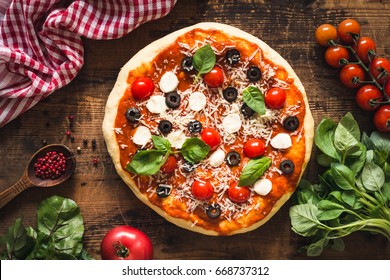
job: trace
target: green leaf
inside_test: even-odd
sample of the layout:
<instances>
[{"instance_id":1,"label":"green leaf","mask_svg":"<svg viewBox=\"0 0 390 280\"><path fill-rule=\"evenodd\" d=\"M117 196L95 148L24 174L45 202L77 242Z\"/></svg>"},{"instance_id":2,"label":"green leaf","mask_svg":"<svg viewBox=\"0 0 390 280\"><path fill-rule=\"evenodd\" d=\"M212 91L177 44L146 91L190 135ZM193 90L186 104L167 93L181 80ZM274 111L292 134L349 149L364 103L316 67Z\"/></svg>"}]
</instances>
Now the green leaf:
<instances>
[{"instance_id":1,"label":"green leaf","mask_svg":"<svg viewBox=\"0 0 390 280\"><path fill-rule=\"evenodd\" d=\"M377 164L378 166L382 167L384 166L386 162L388 157L388 153L384 150L380 150L376 149L373 154L373 163Z\"/></svg>"},{"instance_id":2,"label":"green leaf","mask_svg":"<svg viewBox=\"0 0 390 280\"><path fill-rule=\"evenodd\" d=\"M357 158L353 157L347 158L345 164L352 170L355 175L356 176L362 169L363 168L366 161L367 151L366 153L366 148L363 144L359 143L358 142L359 149Z\"/></svg>"},{"instance_id":3,"label":"green leaf","mask_svg":"<svg viewBox=\"0 0 390 280\"><path fill-rule=\"evenodd\" d=\"M338 163L335 163L331 165L331 173L333 178L335 182L341 189L346 190L353 190L355 185L355 179L353 171L346 166L342 164Z\"/></svg>"},{"instance_id":4,"label":"green leaf","mask_svg":"<svg viewBox=\"0 0 390 280\"><path fill-rule=\"evenodd\" d=\"M375 150L376 148L375 144L374 143L370 138L364 131L362 134L362 136L361 140L362 144L366 146L367 150Z\"/></svg>"},{"instance_id":5,"label":"green leaf","mask_svg":"<svg viewBox=\"0 0 390 280\"><path fill-rule=\"evenodd\" d=\"M198 77L203 74L210 72L213 68L216 62L216 56L210 45L205 45L196 51L193 57L193 63L194 67L198 72Z\"/></svg>"},{"instance_id":6,"label":"green leaf","mask_svg":"<svg viewBox=\"0 0 390 280\"><path fill-rule=\"evenodd\" d=\"M342 239L340 238L336 238L335 240L334 238L331 246L331 250L332 249L336 251L340 252L344 251L345 247L345 245Z\"/></svg>"},{"instance_id":7,"label":"green leaf","mask_svg":"<svg viewBox=\"0 0 390 280\"><path fill-rule=\"evenodd\" d=\"M314 257L321 255L321 252L322 254L324 247L325 249L327 239L326 238L322 238L312 243L307 247L307 256Z\"/></svg>"},{"instance_id":8,"label":"green leaf","mask_svg":"<svg viewBox=\"0 0 390 280\"><path fill-rule=\"evenodd\" d=\"M240 176L238 185L241 186L249 186L254 184L264 173L270 166L272 162L271 158L265 157L255 159L251 159L244 168Z\"/></svg>"},{"instance_id":9,"label":"green leaf","mask_svg":"<svg viewBox=\"0 0 390 280\"><path fill-rule=\"evenodd\" d=\"M170 142L166 138L159 136L157 136L153 135L152 138L153 143L155 148L159 151L168 152L166 151L171 151L171 146Z\"/></svg>"},{"instance_id":10,"label":"green leaf","mask_svg":"<svg viewBox=\"0 0 390 280\"><path fill-rule=\"evenodd\" d=\"M356 196L354 191L350 190L347 190L342 192L342 200L348 205L352 207L356 204Z\"/></svg>"},{"instance_id":11,"label":"green leaf","mask_svg":"<svg viewBox=\"0 0 390 280\"><path fill-rule=\"evenodd\" d=\"M243 100L249 107L260 115L264 115L266 113L266 109L264 101L264 97L260 89L254 86L249 86L249 87L243 90Z\"/></svg>"},{"instance_id":12,"label":"green leaf","mask_svg":"<svg viewBox=\"0 0 390 280\"><path fill-rule=\"evenodd\" d=\"M210 146L208 146L205 142L198 138L194 137L190 138L189 138L184 142L180 151L184 158L188 161L192 163L198 163L205 158L208 154L210 150Z\"/></svg>"},{"instance_id":13,"label":"green leaf","mask_svg":"<svg viewBox=\"0 0 390 280\"><path fill-rule=\"evenodd\" d=\"M340 121L336 128L334 136L334 145L337 151L343 156L355 153L359 149L358 145L360 138L360 130L358 125L356 121L353 117L351 113L347 113Z\"/></svg>"},{"instance_id":14,"label":"green leaf","mask_svg":"<svg viewBox=\"0 0 390 280\"><path fill-rule=\"evenodd\" d=\"M317 157L317 163L322 166L325 167L331 167L329 166L333 163L339 162L337 160L325 154L319 154Z\"/></svg>"},{"instance_id":15,"label":"green leaf","mask_svg":"<svg viewBox=\"0 0 390 280\"><path fill-rule=\"evenodd\" d=\"M381 189L385 182L385 175L382 169L377 165L373 163L369 162L367 163L366 163L363 169L362 174L361 176L363 185L367 190L372 191L377 191Z\"/></svg>"},{"instance_id":16,"label":"green leaf","mask_svg":"<svg viewBox=\"0 0 390 280\"><path fill-rule=\"evenodd\" d=\"M152 175L157 173L165 162L167 157L166 156L167 153L165 151L153 150L141 150L135 154L130 163L126 167L127 170L136 174L143 175Z\"/></svg>"},{"instance_id":17,"label":"green leaf","mask_svg":"<svg viewBox=\"0 0 390 280\"><path fill-rule=\"evenodd\" d=\"M385 201L389 202L390 200L390 182L387 182L383 185L382 190L382 194L385 200Z\"/></svg>"},{"instance_id":18,"label":"green leaf","mask_svg":"<svg viewBox=\"0 0 390 280\"><path fill-rule=\"evenodd\" d=\"M317 205L318 211L317 218L322 221L335 219L339 217L341 213L345 211L345 208L341 205L337 203L327 200L321 200Z\"/></svg>"},{"instance_id":19,"label":"green leaf","mask_svg":"<svg viewBox=\"0 0 390 280\"><path fill-rule=\"evenodd\" d=\"M370 138L372 142L378 150L383 151L384 151L388 154L390 154L390 135L383 133L381 133L377 131L373 131L370 136Z\"/></svg>"},{"instance_id":20,"label":"green leaf","mask_svg":"<svg viewBox=\"0 0 390 280\"><path fill-rule=\"evenodd\" d=\"M303 236L313 236L317 232L318 228L317 227L322 224L317 218L318 209L315 205L311 203L306 203L308 204L303 204L297 205L290 207L289 211L289 215L291 220L292 228L293 231Z\"/></svg>"},{"instance_id":21,"label":"green leaf","mask_svg":"<svg viewBox=\"0 0 390 280\"><path fill-rule=\"evenodd\" d=\"M334 135L336 127L337 126L335 122L329 119L323 119L318 126L316 130L315 137L315 143L318 148L326 155L338 161L339 157L333 143L334 143Z\"/></svg>"}]
</instances>

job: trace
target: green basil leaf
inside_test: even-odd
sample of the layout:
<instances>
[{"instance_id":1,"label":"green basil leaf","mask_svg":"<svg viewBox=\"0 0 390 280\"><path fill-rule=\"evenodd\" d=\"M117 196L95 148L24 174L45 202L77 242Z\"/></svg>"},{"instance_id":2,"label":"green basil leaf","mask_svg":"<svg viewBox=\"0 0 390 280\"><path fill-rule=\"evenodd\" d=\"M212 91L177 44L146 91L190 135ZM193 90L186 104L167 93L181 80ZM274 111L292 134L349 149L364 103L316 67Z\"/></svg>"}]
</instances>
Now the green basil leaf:
<instances>
[{"instance_id":1,"label":"green basil leaf","mask_svg":"<svg viewBox=\"0 0 390 280\"><path fill-rule=\"evenodd\" d=\"M377 149L376 145L374 143L370 138L364 131L362 134L362 136L361 140L362 144L366 146L367 150L373 150Z\"/></svg>"},{"instance_id":2,"label":"green basil leaf","mask_svg":"<svg viewBox=\"0 0 390 280\"><path fill-rule=\"evenodd\" d=\"M390 152L390 135L383 133L381 133L377 131L373 131L370 136L370 139L378 150L383 151L385 151L389 156Z\"/></svg>"},{"instance_id":3,"label":"green basil leaf","mask_svg":"<svg viewBox=\"0 0 390 280\"><path fill-rule=\"evenodd\" d=\"M318 210L317 218L321 221L323 221L335 219L339 217L346 209L341 205L337 203L333 202L329 200L322 200L317 204Z\"/></svg>"},{"instance_id":4,"label":"green basil leaf","mask_svg":"<svg viewBox=\"0 0 390 280\"><path fill-rule=\"evenodd\" d=\"M364 167L361 176L363 185L367 190L372 191L376 191L380 190L383 186L385 182L385 175L383 170L377 165L373 163L369 162L367 162Z\"/></svg>"},{"instance_id":5,"label":"green basil leaf","mask_svg":"<svg viewBox=\"0 0 390 280\"><path fill-rule=\"evenodd\" d=\"M210 45L205 45L196 51L193 57L193 63L194 67L198 72L198 77L203 74L210 72L213 68L216 62L216 56Z\"/></svg>"},{"instance_id":6,"label":"green basil leaf","mask_svg":"<svg viewBox=\"0 0 390 280\"><path fill-rule=\"evenodd\" d=\"M249 86L249 87L243 90L243 100L249 107L260 115L264 115L266 113L266 109L263 95L259 88L258 88L254 86Z\"/></svg>"},{"instance_id":7,"label":"green basil leaf","mask_svg":"<svg viewBox=\"0 0 390 280\"><path fill-rule=\"evenodd\" d=\"M331 167L329 166L333 163L339 162L337 160L325 154L319 154L317 157L317 163L322 166L325 167Z\"/></svg>"},{"instance_id":8,"label":"green basil leaf","mask_svg":"<svg viewBox=\"0 0 390 280\"><path fill-rule=\"evenodd\" d=\"M155 148L159 151L165 151L163 152L171 151L171 146L170 142L166 138L159 136L157 136L153 135L152 138L153 143Z\"/></svg>"},{"instance_id":9,"label":"green basil leaf","mask_svg":"<svg viewBox=\"0 0 390 280\"><path fill-rule=\"evenodd\" d=\"M321 254L323 250L326 246L327 240L326 238L322 238L310 244L307 248L307 256L311 257L315 257L321 255Z\"/></svg>"},{"instance_id":10,"label":"green basil leaf","mask_svg":"<svg viewBox=\"0 0 390 280\"><path fill-rule=\"evenodd\" d=\"M336 128L334 138L334 145L336 149L344 156L352 154L359 149L358 145L360 138L360 130L358 125L356 121L353 117L351 113L347 113L340 121Z\"/></svg>"},{"instance_id":11,"label":"green basil leaf","mask_svg":"<svg viewBox=\"0 0 390 280\"><path fill-rule=\"evenodd\" d=\"M348 205L352 207L354 206L357 200L356 199L355 191L351 190L346 190L342 192L342 200Z\"/></svg>"},{"instance_id":12,"label":"green basil leaf","mask_svg":"<svg viewBox=\"0 0 390 280\"><path fill-rule=\"evenodd\" d=\"M293 231L303 236L313 236L317 232L318 228L317 226L322 224L317 218L318 208L311 203L307 204L303 204L292 206L289 210L289 214L291 221Z\"/></svg>"},{"instance_id":13,"label":"green basil leaf","mask_svg":"<svg viewBox=\"0 0 390 280\"><path fill-rule=\"evenodd\" d=\"M384 198L384 200L388 203L390 200L390 182L387 182L383 185L382 190L382 194Z\"/></svg>"},{"instance_id":14,"label":"green basil leaf","mask_svg":"<svg viewBox=\"0 0 390 280\"><path fill-rule=\"evenodd\" d=\"M251 159L244 168L240 176L238 186L249 186L254 184L264 173L271 165L272 161L270 158L266 157L263 157L255 159Z\"/></svg>"},{"instance_id":15,"label":"green basil leaf","mask_svg":"<svg viewBox=\"0 0 390 280\"><path fill-rule=\"evenodd\" d=\"M184 158L188 161L192 163L198 163L205 158L208 154L210 150L210 146L209 146L202 140L198 138L194 137L190 138L189 138L184 142L180 151Z\"/></svg>"},{"instance_id":16,"label":"green basil leaf","mask_svg":"<svg viewBox=\"0 0 390 280\"><path fill-rule=\"evenodd\" d=\"M329 247L334 250L340 252L344 251L345 247L345 245L342 239L340 238L335 238L337 239L333 239L333 244Z\"/></svg>"},{"instance_id":17,"label":"green basil leaf","mask_svg":"<svg viewBox=\"0 0 390 280\"><path fill-rule=\"evenodd\" d=\"M332 158L338 161L339 157L337 152L334 146L334 136L337 125L335 122L329 119L323 119L318 126L316 130L315 137L315 143L318 148L325 154L331 158Z\"/></svg>"},{"instance_id":18,"label":"green basil leaf","mask_svg":"<svg viewBox=\"0 0 390 280\"><path fill-rule=\"evenodd\" d=\"M357 157L352 157L352 155L346 159L345 163L354 173L356 175L361 171L364 166L365 163L367 158L367 152L366 148L362 143L358 143L359 151L356 152Z\"/></svg>"},{"instance_id":19,"label":"green basil leaf","mask_svg":"<svg viewBox=\"0 0 390 280\"><path fill-rule=\"evenodd\" d=\"M164 151L156 150L143 150L138 152L133 156L132 160L126 167L127 170L136 174L143 175L152 175L157 173L165 162L167 158L166 154L169 154Z\"/></svg>"},{"instance_id":20,"label":"green basil leaf","mask_svg":"<svg viewBox=\"0 0 390 280\"><path fill-rule=\"evenodd\" d=\"M342 164L338 163L335 163L331 165L331 174L335 182L341 189L346 190L353 190L355 186L355 182L356 182L353 171L346 166Z\"/></svg>"}]
</instances>

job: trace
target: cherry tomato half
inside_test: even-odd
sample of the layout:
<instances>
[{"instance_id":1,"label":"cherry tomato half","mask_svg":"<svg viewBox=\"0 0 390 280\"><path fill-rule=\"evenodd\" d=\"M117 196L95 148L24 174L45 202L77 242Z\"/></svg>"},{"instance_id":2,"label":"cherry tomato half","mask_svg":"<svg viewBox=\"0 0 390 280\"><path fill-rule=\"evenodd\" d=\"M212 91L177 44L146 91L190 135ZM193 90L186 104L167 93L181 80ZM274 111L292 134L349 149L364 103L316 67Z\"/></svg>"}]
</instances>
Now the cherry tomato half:
<instances>
[{"instance_id":1,"label":"cherry tomato half","mask_svg":"<svg viewBox=\"0 0 390 280\"><path fill-rule=\"evenodd\" d=\"M344 64L341 63L342 60L344 60L348 61L350 57L349 53L347 49L343 47L338 46L336 47L328 47L325 53L325 60L330 67L338 68L342 67Z\"/></svg>"},{"instance_id":2,"label":"cherry tomato half","mask_svg":"<svg viewBox=\"0 0 390 280\"><path fill-rule=\"evenodd\" d=\"M212 70L204 75L203 78L204 81L209 87L214 88L222 86L222 85L224 81L224 75L223 71L218 65L214 66Z\"/></svg>"},{"instance_id":3,"label":"cherry tomato half","mask_svg":"<svg viewBox=\"0 0 390 280\"><path fill-rule=\"evenodd\" d=\"M322 46L329 46L329 41L331 40L336 41L337 39L337 31L335 27L329 24L322 24L316 29L315 34L315 39L318 44Z\"/></svg>"},{"instance_id":4,"label":"cherry tomato half","mask_svg":"<svg viewBox=\"0 0 390 280\"><path fill-rule=\"evenodd\" d=\"M211 150L215 150L217 147L221 142L221 138L218 132L218 131L213 128L204 128L201 133L201 138L206 144L210 146Z\"/></svg>"},{"instance_id":5,"label":"cherry tomato half","mask_svg":"<svg viewBox=\"0 0 390 280\"><path fill-rule=\"evenodd\" d=\"M161 171L165 173L170 174L174 172L177 167L177 162L176 158L172 155L170 155L167 160L163 165L161 168Z\"/></svg>"},{"instance_id":6,"label":"cherry tomato half","mask_svg":"<svg viewBox=\"0 0 390 280\"><path fill-rule=\"evenodd\" d=\"M279 109L283 107L286 101L286 94L284 89L280 88L273 88L269 89L265 97L265 103L268 108L275 109Z\"/></svg>"},{"instance_id":7,"label":"cherry tomato half","mask_svg":"<svg viewBox=\"0 0 390 280\"><path fill-rule=\"evenodd\" d=\"M134 98L139 99L143 99L148 97L152 94L154 90L154 86L153 82L150 78L146 77L140 77L142 78L137 78L132 84L131 88L131 92Z\"/></svg>"},{"instance_id":8,"label":"cherry tomato half","mask_svg":"<svg viewBox=\"0 0 390 280\"><path fill-rule=\"evenodd\" d=\"M373 76L378 82L379 84L383 85L386 77L390 76L390 62L388 59L381 57L377 57L372 60L369 68L370 72Z\"/></svg>"},{"instance_id":9,"label":"cherry tomato half","mask_svg":"<svg viewBox=\"0 0 390 280\"><path fill-rule=\"evenodd\" d=\"M238 186L238 184L237 182L230 184L228 191L228 196L230 200L236 203L243 203L247 201L249 199L250 195L250 191L248 187L244 186Z\"/></svg>"},{"instance_id":10,"label":"cherry tomato half","mask_svg":"<svg viewBox=\"0 0 390 280\"><path fill-rule=\"evenodd\" d=\"M209 199L213 196L214 190L213 185L208 181L203 181L195 180L192 185L191 190L193 195L196 199L203 200Z\"/></svg>"},{"instance_id":11,"label":"cherry tomato half","mask_svg":"<svg viewBox=\"0 0 390 280\"><path fill-rule=\"evenodd\" d=\"M360 25L356 20L352 19L346 19L341 22L338 26L337 32L341 40L348 44L353 44L354 41L354 37L358 37L360 35L360 31L361 29Z\"/></svg>"},{"instance_id":12,"label":"cherry tomato half","mask_svg":"<svg viewBox=\"0 0 390 280\"><path fill-rule=\"evenodd\" d=\"M360 37L358 41L357 45L354 46L356 53L363 63L368 64L370 61L370 54L376 52L376 45L374 41L371 38L367 37Z\"/></svg>"},{"instance_id":13,"label":"cherry tomato half","mask_svg":"<svg viewBox=\"0 0 390 280\"><path fill-rule=\"evenodd\" d=\"M390 105L384 105L378 108L373 117L374 124L377 130L383 132L390 132Z\"/></svg>"},{"instance_id":14,"label":"cherry tomato half","mask_svg":"<svg viewBox=\"0 0 390 280\"><path fill-rule=\"evenodd\" d=\"M146 234L139 230L130 226L124 225L123 226L119 226L112 229L106 234L102 240L101 245L101 258L104 260L148 260L153 258L153 246L151 241Z\"/></svg>"},{"instance_id":15,"label":"cherry tomato half","mask_svg":"<svg viewBox=\"0 0 390 280\"><path fill-rule=\"evenodd\" d=\"M362 109L366 111L372 111L376 110L379 106L379 104L373 105L369 102L372 101L378 101L378 102L382 101L382 94L381 92L376 86L372 85L363 85L357 92L355 97L356 99L357 105Z\"/></svg>"},{"instance_id":16,"label":"cherry tomato half","mask_svg":"<svg viewBox=\"0 0 390 280\"><path fill-rule=\"evenodd\" d=\"M250 158L255 158L264 155L265 151L265 146L264 142L260 139L249 139L244 145L243 151L245 155L246 156Z\"/></svg>"},{"instance_id":17,"label":"cherry tomato half","mask_svg":"<svg viewBox=\"0 0 390 280\"><path fill-rule=\"evenodd\" d=\"M361 85L360 81L364 81L365 74L364 70L358 65L354 64L348 64L341 68L339 75L340 79L340 80L346 87L351 88L357 88L361 86Z\"/></svg>"}]
</instances>

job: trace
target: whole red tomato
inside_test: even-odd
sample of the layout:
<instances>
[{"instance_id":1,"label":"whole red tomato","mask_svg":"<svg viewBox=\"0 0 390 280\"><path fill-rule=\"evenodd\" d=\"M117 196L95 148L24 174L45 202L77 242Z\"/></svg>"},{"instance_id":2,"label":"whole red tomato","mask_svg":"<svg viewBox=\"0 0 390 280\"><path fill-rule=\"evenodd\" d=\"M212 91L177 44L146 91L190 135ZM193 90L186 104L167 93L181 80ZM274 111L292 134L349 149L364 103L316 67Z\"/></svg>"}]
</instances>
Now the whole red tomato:
<instances>
[{"instance_id":1,"label":"whole red tomato","mask_svg":"<svg viewBox=\"0 0 390 280\"><path fill-rule=\"evenodd\" d=\"M347 49L343 47L338 46L336 47L328 47L325 53L325 60L327 63L329 65L334 68L339 68L344 65L341 63L343 59L344 60L348 61L350 57L349 53Z\"/></svg>"},{"instance_id":2,"label":"whole red tomato","mask_svg":"<svg viewBox=\"0 0 390 280\"><path fill-rule=\"evenodd\" d=\"M153 258L153 246L151 241L146 234L139 230L130 226L125 225L119 226L112 229L106 234L101 243L101 258L104 260L149 260Z\"/></svg>"},{"instance_id":3,"label":"whole red tomato","mask_svg":"<svg viewBox=\"0 0 390 280\"><path fill-rule=\"evenodd\" d=\"M192 185L191 189L192 193L196 199L203 200L209 199L213 196L214 190L213 185L208 181L203 181L195 180Z\"/></svg>"},{"instance_id":4,"label":"whole red tomato","mask_svg":"<svg viewBox=\"0 0 390 280\"><path fill-rule=\"evenodd\" d=\"M339 75L340 76L340 80L346 87L351 88L357 88L361 85L360 81L364 81L365 73L363 69L358 65L354 64L348 64L341 68Z\"/></svg>"},{"instance_id":5,"label":"whole red tomato","mask_svg":"<svg viewBox=\"0 0 390 280\"><path fill-rule=\"evenodd\" d=\"M352 19L344 19L338 26L337 32L341 40L348 44L352 44L354 41L354 39L360 35L361 28L359 23L356 20Z\"/></svg>"},{"instance_id":6,"label":"whole red tomato","mask_svg":"<svg viewBox=\"0 0 390 280\"><path fill-rule=\"evenodd\" d=\"M335 27L329 24L322 24L316 29L315 34L315 39L318 44L322 46L329 46L329 41L336 41L337 39L337 31Z\"/></svg>"},{"instance_id":7,"label":"whole red tomato","mask_svg":"<svg viewBox=\"0 0 390 280\"><path fill-rule=\"evenodd\" d=\"M243 203L247 201L249 199L250 195L250 191L248 187L244 186L238 186L238 184L237 182L230 184L228 191L228 196L230 200L236 203Z\"/></svg>"},{"instance_id":8,"label":"whole red tomato","mask_svg":"<svg viewBox=\"0 0 390 280\"><path fill-rule=\"evenodd\" d=\"M243 151L245 155L246 156L250 158L255 158L264 155L265 151L265 146L264 142L260 139L249 139L244 145Z\"/></svg>"},{"instance_id":9,"label":"whole red tomato","mask_svg":"<svg viewBox=\"0 0 390 280\"><path fill-rule=\"evenodd\" d=\"M373 76L378 82L379 84L383 85L386 77L390 76L390 61L387 59L382 57L378 57L374 59L373 59L371 63L369 68L370 72ZM387 76L386 75L387 72Z\"/></svg>"},{"instance_id":10,"label":"whole red tomato","mask_svg":"<svg viewBox=\"0 0 390 280\"><path fill-rule=\"evenodd\" d=\"M286 100L286 94L284 89L280 88L272 88L270 89L269 89L265 97L265 103L268 108L274 109L278 109L282 108L285 104Z\"/></svg>"},{"instance_id":11,"label":"whole red tomato","mask_svg":"<svg viewBox=\"0 0 390 280\"><path fill-rule=\"evenodd\" d=\"M209 87L214 88L222 86L222 85L224 81L224 75L223 71L218 65L214 66L212 70L204 75L203 78L204 81Z\"/></svg>"},{"instance_id":12,"label":"whole red tomato","mask_svg":"<svg viewBox=\"0 0 390 280\"><path fill-rule=\"evenodd\" d=\"M143 99L149 97L154 91L154 84L152 80L150 78L146 77L140 77L135 80L132 84L131 88L131 92L134 98L139 99Z\"/></svg>"},{"instance_id":13,"label":"whole red tomato","mask_svg":"<svg viewBox=\"0 0 390 280\"><path fill-rule=\"evenodd\" d=\"M383 132L390 132L390 105L384 105L380 107L379 108L375 113L373 118L374 124L377 130Z\"/></svg>"},{"instance_id":14,"label":"whole red tomato","mask_svg":"<svg viewBox=\"0 0 390 280\"><path fill-rule=\"evenodd\" d=\"M201 133L201 138L206 144L210 146L211 150L215 150L217 147L221 142L221 138L218 132L218 131L213 128L204 128Z\"/></svg>"},{"instance_id":15,"label":"whole red tomato","mask_svg":"<svg viewBox=\"0 0 390 280\"><path fill-rule=\"evenodd\" d=\"M374 105L370 102L373 101L378 101L378 102L382 101L382 94L381 92L376 86L372 85L365 85L360 88L356 94L356 101L358 106L362 109L366 111L373 111L379 107L379 104Z\"/></svg>"},{"instance_id":16,"label":"whole red tomato","mask_svg":"<svg viewBox=\"0 0 390 280\"><path fill-rule=\"evenodd\" d=\"M370 61L370 53L375 53L376 51L376 45L374 41L369 37L360 37L357 43L354 47L358 56L361 60L363 63L368 64Z\"/></svg>"}]
</instances>

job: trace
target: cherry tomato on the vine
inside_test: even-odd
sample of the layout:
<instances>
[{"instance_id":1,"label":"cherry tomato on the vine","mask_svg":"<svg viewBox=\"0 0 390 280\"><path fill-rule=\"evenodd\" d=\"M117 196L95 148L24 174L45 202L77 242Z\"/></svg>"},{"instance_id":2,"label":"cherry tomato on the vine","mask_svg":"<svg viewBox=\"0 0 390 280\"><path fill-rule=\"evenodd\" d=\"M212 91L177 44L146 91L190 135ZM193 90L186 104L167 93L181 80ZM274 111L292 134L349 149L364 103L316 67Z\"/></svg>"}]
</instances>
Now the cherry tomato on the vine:
<instances>
[{"instance_id":1,"label":"cherry tomato on the vine","mask_svg":"<svg viewBox=\"0 0 390 280\"><path fill-rule=\"evenodd\" d=\"M338 26L338 27L337 31L339 36L342 41L348 44L352 44L354 41L354 37L355 35L359 36L361 28L359 23L356 20L352 19L346 19L341 22Z\"/></svg>"},{"instance_id":2,"label":"cherry tomato on the vine","mask_svg":"<svg viewBox=\"0 0 390 280\"><path fill-rule=\"evenodd\" d=\"M273 88L269 89L265 97L265 103L268 108L275 109L279 109L283 107L286 101L286 94L284 89L280 88Z\"/></svg>"},{"instance_id":3,"label":"cherry tomato on the vine","mask_svg":"<svg viewBox=\"0 0 390 280\"><path fill-rule=\"evenodd\" d=\"M386 79L383 89L385 94L389 97L390 97L390 76Z\"/></svg>"},{"instance_id":4,"label":"cherry tomato on the vine","mask_svg":"<svg viewBox=\"0 0 390 280\"><path fill-rule=\"evenodd\" d=\"M177 161L175 157L176 156L170 155L165 163L162 165L161 170L163 172L169 174L174 172L177 167Z\"/></svg>"},{"instance_id":5,"label":"cherry tomato on the vine","mask_svg":"<svg viewBox=\"0 0 390 280\"><path fill-rule=\"evenodd\" d=\"M209 87L214 88L222 86L222 85L224 81L224 74L222 68L216 65L217 66L214 66L212 70L204 75L203 78L204 81Z\"/></svg>"},{"instance_id":6,"label":"cherry tomato on the vine","mask_svg":"<svg viewBox=\"0 0 390 280\"><path fill-rule=\"evenodd\" d=\"M390 132L390 105L384 105L380 107L379 107L375 113L373 118L374 124L377 130L383 132Z\"/></svg>"},{"instance_id":7,"label":"cherry tomato on the vine","mask_svg":"<svg viewBox=\"0 0 390 280\"><path fill-rule=\"evenodd\" d=\"M143 99L149 97L154 91L154 84L152 80L150 78L146 77L140 77L142 78L137 78L132 84L131 88L131 92L134 98L139 99Z\"/></svg>"},{"instance_id":8,"label":"cherry tomato on the vine","mask_svg":"<svg viewBox=\"0 0 390 280\"><path fill-rule=\"evenodd\" d=\"M378 82L379 84L383 85L386 78L390 76L390 62L388 59L381 57L377 57L372 60L369 68L370 72L373 76Z\"/></svg>"},{"instance_id":9,"label":"cherry tomato on the vine","mask_svg":"<svg viewBox=\"0 0 390 280\"><path fill-rule=\"evenodd\" d=\"M355 98L356 96L356 101L358 106L362 109L366 111L372 111L376 110L379 106L379 104L371 104L371 101L378 101L378 102L382 101L382 94L381 92L376 86L372 85L363 85L357 92Z\"/></svg>"},{"instance_id":10,"label":"cherry tomato on the vine","mask_svg":"<svg viewBox=\"0 0 390 280\"><path fill-rule=\"evenodd\" d=\"M359 65L355 64L348 64L341 68L339 75L340 76L340 80L346 87L351 88L357 88L361 86L361 81L364 81L365 73L363 69Z\"/></svg>"},{"instance_id":11,"label":"cherry tomato on the vine","mask_svg":"<svg viewBox=\"0 0 390 280\"><path fill-rule=\"evenodd\" d=\"M255 158L264 155L265 151L265 146L264 142L260 139L258 139L254 138L256 139L251 139L247 141L244 145L243 151L245 155L246 156L250 158Z\"/></svg>"},{"instance_id":12,"label":"cherry tomato on the vine","mask_svg":"<svg viewBox=\"0 0 390 280\"><path fill-rule=\"evenodd\" d=\"M191 190L193 195L196 199L203 200L209 199L213 196L214 190L213 185L208 181L203 181L195 180L192 185Z\"/></svg>"},{"instance_id":13,"label":"cherry tomato on the vine","mask_svg":"<svg viewBox=\"0 0 390 280\"><path fill-rule=\"evenodd\" d=\"M206 144L210 146L211 150L215 150L217 147L221 142L221 138L218 132L218 131L213 128L204 128L201 133L201 138Z\"/></svg>"},{"instance_id":14,"label":"cherry tomato on the vine","mask_svg":"<svg viewBox=\"0 0 390 280\"><path fill-rule=\"evenodd\" d=\"M363 63L368 64L370 61L370 55L371 55L376 52L376 45L374 41L369 37L360 37L357 43L354 47L358 56L361 60Z\"/></svg>"},{"instance_id":15,"label":"cherry tomato on the vine","mask_svg":"<svg viewBox=\"0 0 390 280\"><path fill-rule=\"evenodd\" d=\"M246 186L238 186L238 184L236 181L229 186L228 192L228 196L230 200L236 203L243 203L247 201L249 199L250 195L250 191L248 187Z\"/></svg>"},{"instance_id":16,"label":"cherry tomato on the vine","mask_svg":"<svg viewBox=\"0 0 390 280\"><path fill-rule=\"evenodd\" d=\"M344 64L341 63L343 59L344 60L348 61L350 57L348 50L346 48L339 46L335 47L328 47L325 53L325 60L330 67L338 68L342 67Z\"/></svg>"},{"instance_id":17,"label":"cherry tomato on the vine","mask_svg":"<svg viewBox=\"0 0 390 280\"><path fill-rule=\"evenodd\" d=\"M329 41L331 40L336 41L337 39L337 31L335 27L329 24L322 24L316 29L315 34L315 39L318 44L322 46L329 46Z\"/></svg>"}]
</instances>

